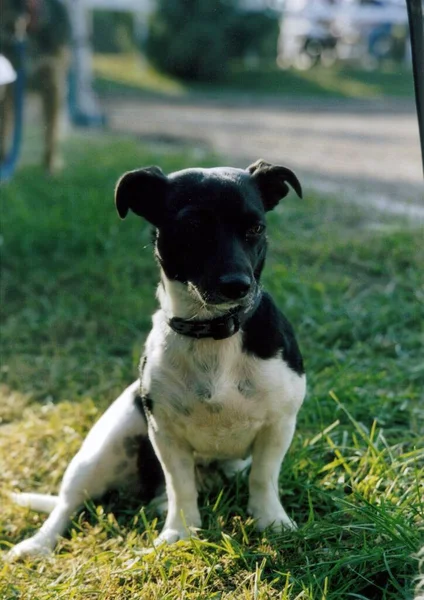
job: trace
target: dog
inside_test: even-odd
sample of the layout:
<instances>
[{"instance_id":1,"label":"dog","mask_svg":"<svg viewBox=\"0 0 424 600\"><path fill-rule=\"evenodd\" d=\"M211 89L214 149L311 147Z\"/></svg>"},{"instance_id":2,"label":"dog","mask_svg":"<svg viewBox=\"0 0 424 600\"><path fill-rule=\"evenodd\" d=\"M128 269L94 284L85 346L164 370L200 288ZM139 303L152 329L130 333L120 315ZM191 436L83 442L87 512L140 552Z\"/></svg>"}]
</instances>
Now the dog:
<instances>
[{"instance_id":1,"label":"dog","mask_svg":"<svg viewBox=\"0 0 424 600\"><path fill-rule=\"evenodd\" d=\"M265 215L289 192L289 184L301 198L301 185L292 170L259 160L245 170L227 167L186 169L166 176L159 167L148 167L123 174L116 187L115 198L118 214L124 219L130 210L153 226L155 255L161 273L157 294L160 307L153 317L153 324L140 365L139 379L129 386L96 423L66 470L58 496L31 494L13 494L17 504L50 513L42 528L32 537L16 545L10 552L11 559L52 551L59 536L63 534L73 513L89 498L98 498L109 490L137 480L141 483L140 497L160 498L165 483L168 515L155 544L171 543L194 534L202 526L197 502L196 465L216 463L227 478L250 467L248 509L260 531L269 527L295 529L295 524L280 503L278 488L280 467L294 435L297 414L305 396L306 382L302 357L292 327L260 284L267 248Z\"/></svg>"},{"instance_id":2,"label":"dog","mask_svg":"<svg viewBox=\"0 0 424 600\"><path fill-rule=\"evenodd\" d=\"M43 165L50 174L62 166L59 154L59 141L61 114L65 103L67 87L67 75L70 64L71 27L67 11L61 0L0 0L1 29L0 34L0 50L10 61L17 71L24 67L29 77L29 84L41 97L45 125L44 132L44 142ZM8 85L0 106L0 162L4 161L7 155L13 124L14 105L13 86ZM25 65L18 64L20 60L16 50L16 42L25 38L26 50Z\"/></svg>"}]
</instances>

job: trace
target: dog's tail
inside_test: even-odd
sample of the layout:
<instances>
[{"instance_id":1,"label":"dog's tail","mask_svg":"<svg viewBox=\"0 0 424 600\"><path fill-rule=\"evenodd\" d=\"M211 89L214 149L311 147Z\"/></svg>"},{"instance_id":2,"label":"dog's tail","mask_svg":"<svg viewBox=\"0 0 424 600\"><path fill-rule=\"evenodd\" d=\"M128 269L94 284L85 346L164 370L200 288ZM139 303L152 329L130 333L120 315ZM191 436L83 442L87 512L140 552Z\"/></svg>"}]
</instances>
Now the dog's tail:
<instances>
[{"instance_id":1,"label":"dog's tail","mask_svg":"<svg viewBox=\"0 0 424 600\"><path fill-rule=\"evenodd\" d=\"M32 509L33 510L39 512L51 513L58 503L58 496L45 494L31 493L11 493L10 497L14 502L20 506Z\"/></svg>"}]
</instances>

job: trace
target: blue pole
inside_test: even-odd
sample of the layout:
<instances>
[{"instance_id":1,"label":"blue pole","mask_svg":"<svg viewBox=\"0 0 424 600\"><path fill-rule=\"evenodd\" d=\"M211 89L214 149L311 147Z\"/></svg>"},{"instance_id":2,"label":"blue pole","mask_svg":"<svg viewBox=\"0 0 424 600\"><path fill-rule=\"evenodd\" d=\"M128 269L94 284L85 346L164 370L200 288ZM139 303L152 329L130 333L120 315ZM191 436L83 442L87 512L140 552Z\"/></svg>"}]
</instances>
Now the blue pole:
<instances>
[{"instance_id":1,"label":"blue pole","mask_svg":"<svg viewBox=\"0 0 424 600\"><path fill-rule=\"evenodd\" d=\"M106 118L104 114L100 113L88 113L82 110L78 104L77 91L77 84L76 66L75 59L69 73L68 82L68 108L71 121L73 125L84 127L104 127L106 124Z\"/></svg>"},{"instance_id":2,"label":"blue pole","mask_svg":"<svg viewBox=\"0 0 424 600\"><path fill-rule=\"evenodd\" d=\"M15 103L14 118L14 124L13 137L10 150L3 163L0 163L0 182L7 180L12 176L18 161L21 147L23 128L23 121L25 89L26 80L25 63L25 50L26 48L25 41L21 40L16 42L16 52L18 59L18 63L17 78L14 84L15 88L14 105Z\"/></svg>"}]
</instances>

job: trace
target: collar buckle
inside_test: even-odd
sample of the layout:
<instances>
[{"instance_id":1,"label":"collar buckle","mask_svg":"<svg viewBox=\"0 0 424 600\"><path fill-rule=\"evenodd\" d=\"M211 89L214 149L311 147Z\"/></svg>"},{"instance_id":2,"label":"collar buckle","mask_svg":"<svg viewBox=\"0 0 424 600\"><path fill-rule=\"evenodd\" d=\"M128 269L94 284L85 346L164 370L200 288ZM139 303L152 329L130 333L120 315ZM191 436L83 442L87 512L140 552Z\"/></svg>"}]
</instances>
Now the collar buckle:
<instances>
[{"instance_id":1,"label":"collar buckle","mask_svg":"<svg viewBox=\"0 0 424 600\"><path fill-rule=\"evenodd\" d=\"M236 315L232 315L226 319L216 323L211 327L211 337L216 340L221 340L230 337L239 331L240 327L240 321Z\"/></svg>"}]
</instances>

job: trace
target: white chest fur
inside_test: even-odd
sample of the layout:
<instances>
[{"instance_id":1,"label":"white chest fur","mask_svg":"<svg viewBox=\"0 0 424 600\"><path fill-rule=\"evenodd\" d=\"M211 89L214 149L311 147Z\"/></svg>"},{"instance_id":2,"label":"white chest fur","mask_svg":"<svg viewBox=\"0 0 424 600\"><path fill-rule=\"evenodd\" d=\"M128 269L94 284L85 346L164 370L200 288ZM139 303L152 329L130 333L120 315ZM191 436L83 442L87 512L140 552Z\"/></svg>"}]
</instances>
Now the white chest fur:
<instances>
[{"instance_id":1,"label":"white chest fur","mask_svg":"<svg viewBox=\"0 0 424 600\"><path fill-rule=\"evenodd\" d=\"M280 357L264 360L242 352L242 337L239 333L225 340L217 341L211 339L195 340L176 334L166 325L163 312L158 310L153 320L154 325L146 344L147 363L144 370L142 382L143 392L149 395L153 402L153 425L167 430L172 438L180 438L189 443L195 453L207 459L245 458L249 453L258 431L268 425L286 417L295 415L301 406L305 392L305 377L293 372Z\"/></svg>"}]
</instances>

